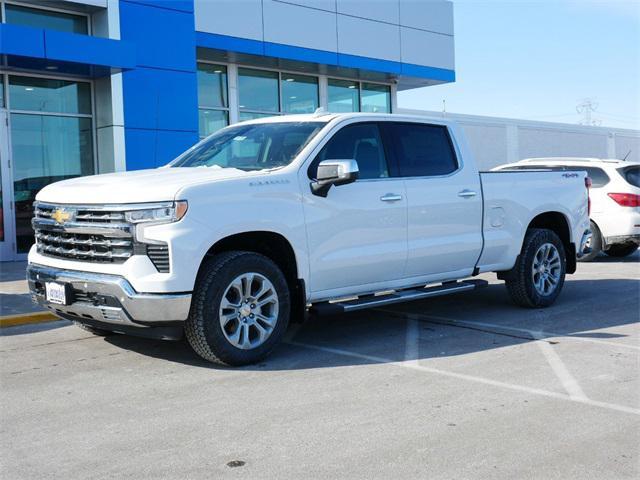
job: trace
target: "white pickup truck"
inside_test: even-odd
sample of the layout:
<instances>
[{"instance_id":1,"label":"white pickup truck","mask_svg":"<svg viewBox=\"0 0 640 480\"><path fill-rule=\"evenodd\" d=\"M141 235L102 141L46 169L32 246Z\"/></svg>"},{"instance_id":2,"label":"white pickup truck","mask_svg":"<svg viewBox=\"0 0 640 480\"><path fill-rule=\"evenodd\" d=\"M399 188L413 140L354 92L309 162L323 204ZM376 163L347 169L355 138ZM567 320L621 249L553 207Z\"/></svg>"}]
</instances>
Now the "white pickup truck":
<instances>
[{"instance_id":1,"label":"white pickup truck","mask_svg":"<svg viewBox=\"0 0 640 480\"><path fill-rule=\"evenodd\" d=\"M99 334L109 331L176 339L185 334L194 351L207 360L232 365L248 364L264 357L282 337L290 320L299 322L308 310L342 312L475 289L487 282L471 278L482 272L498 272L515 303L525 307L547 307L561 291L566 273L572 273L590 238L587 179L584 172L479 172L459 127L447 120L397 115L319 113L255 120L228 127L203 140L163 168L69 179L46 187L37 195L33 225L36 241L29 254L27 275L33 298L54 313Z\"/></svg>"}]
</instances>

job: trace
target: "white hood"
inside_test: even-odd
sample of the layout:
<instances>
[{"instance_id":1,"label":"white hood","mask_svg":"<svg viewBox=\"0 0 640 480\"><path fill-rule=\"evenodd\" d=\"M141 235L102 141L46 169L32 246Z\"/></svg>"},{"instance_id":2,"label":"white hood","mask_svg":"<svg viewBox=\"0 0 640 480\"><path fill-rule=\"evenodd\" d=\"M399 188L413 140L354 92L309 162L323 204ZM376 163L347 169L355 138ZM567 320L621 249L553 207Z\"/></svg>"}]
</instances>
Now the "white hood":
<instances>
[{"instance_id":1,"label":"white hood","mask_svg":"<svg viewBox=\"0 0 640 480\"><path fill-rule=\"evenodd\" d=\"M80 177L54 183L41 190L35 198L39 201L72 204L104 204L137 203L174 200L175 195L181 188L194 184L248 176L255 176L257 172L246 172L232 168L197 167L195 168L162 168Z\"/></svg>"}]
</instances>

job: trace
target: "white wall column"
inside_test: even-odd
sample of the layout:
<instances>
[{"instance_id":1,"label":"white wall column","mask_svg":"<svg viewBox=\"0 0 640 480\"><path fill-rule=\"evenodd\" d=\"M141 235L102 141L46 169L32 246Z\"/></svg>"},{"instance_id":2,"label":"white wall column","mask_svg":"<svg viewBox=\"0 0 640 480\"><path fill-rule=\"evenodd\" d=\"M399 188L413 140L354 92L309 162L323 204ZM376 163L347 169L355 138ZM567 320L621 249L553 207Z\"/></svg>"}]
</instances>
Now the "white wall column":
<instances>
[{"instance_id":1,"label":"white wall column","mask_svg":"<svg viewBox=\"0 0 640 480\"><path fill-rule=\"evenodd\" d=\"M318 77L319 93L319 107L325 109L323 110L328 111L328 77L325 75L321 75Z\"/></svg>"},{"instance_id":2,"label":"white wall column","mask_svg":"<svg viewBox=\"0 0 640 480\"><path fill-rule=\"evenodd\" d=\"M229 105L229 123L232 124L239 122L239 102L238 79L238 67L234 64L229 64L227 68L228 97Z\"/></svg>"}]
</instances>

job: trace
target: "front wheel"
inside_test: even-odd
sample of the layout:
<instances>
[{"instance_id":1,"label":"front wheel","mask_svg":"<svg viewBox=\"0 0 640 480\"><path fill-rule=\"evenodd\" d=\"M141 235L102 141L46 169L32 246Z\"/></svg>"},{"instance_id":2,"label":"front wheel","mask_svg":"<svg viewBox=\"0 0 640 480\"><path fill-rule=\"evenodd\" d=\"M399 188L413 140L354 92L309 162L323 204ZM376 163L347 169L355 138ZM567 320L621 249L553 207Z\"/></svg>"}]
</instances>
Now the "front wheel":
<instances>
[{"instance_id":1,"label":"front wheel","mask_svg":"<svg viewBox=\"0 0 640 480\"><path fill-rule=\"evenodd\" d=\"M619 257L619 258L628 256L634 253L638 249L638 245L634 243L627 243L625 244L614 244L609 247L604 251L608 256L615 257Z\"/></svg>"},{"instance_id":2,"label":"front wheel","mask_svg":"<svg viewBox=\"0 0 640 480\"><path fill-rule=\"evenodd\" d=\"M510 272L506 280L506 285L509 295L515 303L521 306L531 308L540 308L549 306L555 301L563 287L566 271L566 253L561 240L555 232L545 229L530 229L525 236L522 250L514 267Z\"/></svg>"},{"instance_id":3,"label":"front wheel","mask_svg":"<svg viewBox=\"0 0 640 480\"><path fill-rule=\"evenodd\" d=\"M220 364L237 366L254 363L265 357L279 341L286 330L290 314L290 297L288 285L282 272L274 262L265 256L250 252L234 251L220 254L206 260L202 267L193 293L191 311L185 325L186 338L196 353L206 360Z\"/></svg>"}]
</instances>

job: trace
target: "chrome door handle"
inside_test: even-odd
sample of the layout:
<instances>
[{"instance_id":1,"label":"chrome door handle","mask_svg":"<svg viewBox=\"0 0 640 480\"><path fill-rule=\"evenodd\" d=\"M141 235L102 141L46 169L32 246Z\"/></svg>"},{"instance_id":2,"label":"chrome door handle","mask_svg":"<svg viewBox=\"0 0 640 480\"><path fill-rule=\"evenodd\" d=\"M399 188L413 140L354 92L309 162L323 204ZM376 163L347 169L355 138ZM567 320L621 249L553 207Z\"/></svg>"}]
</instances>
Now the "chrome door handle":
<instances>
[{"instance_id":1,"label":"chrome door handle","mask_svg":"<svg viewBox=\"0 0 640 480\"><path fill-rule=\"evenodd\" d=\"M459 197L467 198L476 196L477 193L478 192L467 189L461 190L458 194Z\"/></svg>"},{"instance_id":2,"label":"chrome door handle","mask_svg":"<svg viewBox=\"0 0 640 480\"><path fill-rule=\"evenodd\" d=\"M389 193L380 197L380 200L384 202L393 202L402 200L402 195Z\"/></svg>"}]
</instances>

